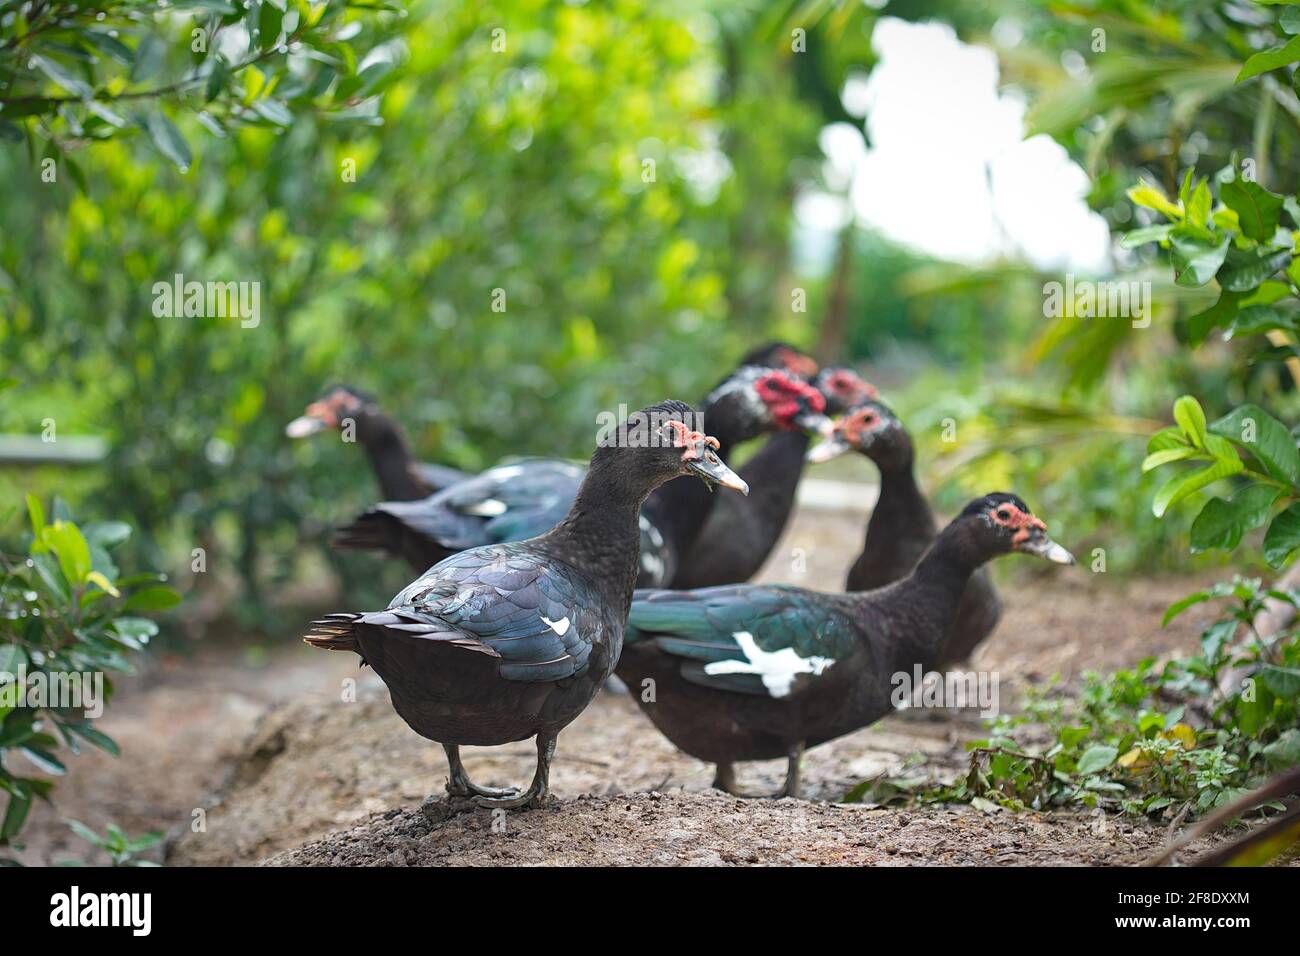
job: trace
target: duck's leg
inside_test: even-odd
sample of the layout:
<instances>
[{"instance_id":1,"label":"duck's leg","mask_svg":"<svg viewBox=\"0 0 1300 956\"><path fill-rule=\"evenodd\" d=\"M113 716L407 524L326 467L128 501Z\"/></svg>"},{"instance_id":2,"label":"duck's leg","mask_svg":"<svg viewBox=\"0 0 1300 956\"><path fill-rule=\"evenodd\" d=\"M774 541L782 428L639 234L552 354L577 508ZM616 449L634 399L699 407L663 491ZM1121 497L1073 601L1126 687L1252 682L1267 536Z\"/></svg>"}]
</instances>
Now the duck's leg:
<instances>
[{"instance_id":1,"label":"duck's leg","mask_svg":"<svg viewBox=\"0 0 1300 956\"><path fill-rule=\"evenodd\" d=\"M739 789L736 779L734 764L729 762L719 762L716 766L715 778L712 785L714 788L736 797L744 799L759 799L762 794L747 793Z\"/></svg>"},{"instance_id":2,"label":"duck's leg","mask_svg":"<svg viewBox=\"0 0 1300 956\"><path fill-rule=\"evenodd\" d=\"M468 797L472 795L481 797L496 798L510 797L519 793L517 788L504 789L500 788L481 787L471 782L461 762L458 745L443 744L449 764L449 776L446 789L451 796L460 797Z\"/></svg>"},{"instance_id":3,"label":"duck's leg","mask_svg":"<svg viewBox=\"0 0 1300 956\"><path fill-rule=\"evenodd\" d=\"M791 750L788 756L788 766L787 775L784 787L776 796L781 797L788 797L796 799L800 798L801 770L801 761L805 747L804 741L799 741Z\"/></svg>"},{"instance_id":4,"label":"duck's leg","mask_svg":"<svg viewBox=\"0 0 1300 956\"><path fill-rule=\"evenodd\" d=\"M495 809L500 808L509 809L527 806L534 807L541 806L549 792L549 768L556 749L557 734L538 733L536 740L538 756L535 776L529 789L521 794L502 798L479 797L476 802L481 806Z\"/></svg>"}]
</instances>

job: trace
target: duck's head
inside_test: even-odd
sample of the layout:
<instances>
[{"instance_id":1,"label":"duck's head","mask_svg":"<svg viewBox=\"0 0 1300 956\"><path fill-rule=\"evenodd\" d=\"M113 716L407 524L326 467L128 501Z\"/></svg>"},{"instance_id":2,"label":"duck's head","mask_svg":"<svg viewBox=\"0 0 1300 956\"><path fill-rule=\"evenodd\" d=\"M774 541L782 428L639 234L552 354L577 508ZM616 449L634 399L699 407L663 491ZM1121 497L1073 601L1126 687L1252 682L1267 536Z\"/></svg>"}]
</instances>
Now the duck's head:
<instances>
[{"instance_id":1,"label":"duck's head","mask_svg":"<svg viewBox=\"0 0 1300 956\"><path fill-rule=\"evenodd\" d=\"M646 479L652 488L679 476L695 475L711 488L716 485L748 494L748 485L725 464L717 454L719 441L702 430L702 414L687 404L676 400L666 400L631 414L609 435L601 439L597 458L617 459Z\"/></svg>"},{"instance_id":2,"label":"duck's head","mask_svg":"<svg viewBox=\"0 0 1300 956\"><path fill-rule=\"evenodd\" d=\"M328 429L341 429L347 419L358 421L378 412L378 406L372 397L356 388L343 384L331 386L324 390L319 398L307 405L302 415L289 423L284 431L289 438L300 438L309 436Z\"/></svg>"},{"instance_id":3,"label":"duck's head","mask_svg":"<svg viewBox=\"0 0 1300 956\"><path fill-rule=\"evenodd\" d=\"M819 391L804 380L784 370L747 365L737 369L708 395L704 403L707 423L726 422L718 427L720 431L724 428L733 441L747 440L768 432L799 429L820 433L831 424L824 414L825 398Z\"/></svg>"},{"instance_id":4,"label":"duck's head","mask_svg":"<svg viewBox=\"0 0 1300 956\"><path fill-rule=\"evenodd\" d=\"M826 413L831 416L842 414L867 401L878 399L878 390L852 369L844 367L829 367L823 369L810 381L822 393L826 400Z\"/></svg>"},{"instance_id":5,"label":"duck's head","mask_svg":"<svg viewBox=\"0 0 1300 956\"><path fill-rule=\"evenodd\" d=\"M902 422L889 407L876 400L866 400L835 420L821 441L808 451L807 460L813 463L825 463L851 450L863 454L884 469L910 466L913 450L910 436Z\"/></svg>"},{"instance_id":6,"label":"duck's head","mask_svg":"<svg viewBox=\"0 0 1300 956\"><path fill-rule=\"evenodd\" d=\"M810 380L819 373L818 363L811 357L785 342L775 341L751 350L742 360L740 365L783 370L804 379Z\"/></svg>"},{"instance_id":7,"label":"duck's head","mask_svg":"<svg viewBox=\"0 0 1300 956\"><path fill-rule=\"evenodd\" d=\"M993 492L970 502L954 521L975 544L986 557L1017 552L1033 555L1054 563L1070 565L1076 563L1072 554L1047 535L1045 523L1033 514L1023 500L1014 494L1003 492Z\"/></svg>"}]
</instances>

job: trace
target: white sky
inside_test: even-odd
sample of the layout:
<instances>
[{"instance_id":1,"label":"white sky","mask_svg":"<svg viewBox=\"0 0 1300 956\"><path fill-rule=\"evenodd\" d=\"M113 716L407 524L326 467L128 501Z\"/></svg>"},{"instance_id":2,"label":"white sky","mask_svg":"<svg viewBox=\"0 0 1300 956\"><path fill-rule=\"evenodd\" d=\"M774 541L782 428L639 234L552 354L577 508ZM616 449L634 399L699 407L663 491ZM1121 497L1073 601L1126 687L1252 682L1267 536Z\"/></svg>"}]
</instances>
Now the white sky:
<instances>
[{"instance_id":1,"label":"white sky","mask_svg":"<svg viewBox=\"0 0 1300 956\"><path fill-rule=\"evenodd\" d=\"M827 193L804 196L795 208L803 239L815 247L851 213L863 225L907 246L948 260L976 264L1004 257L1026 260L1040 269L1096 273L1110 270L1110 242L1105 221L1086 206L1087 176L1062 147L1045 135L1024 139L1025 103L1013 91L998 92L998 60L991 49L961 43L949 25L933 22L916 24L885 17L874 27L873 46L881 58L869 76L850 79L843 92L844 107L854 116L864 116L872 147L868 150L858 128L838 123L822 130L828 184L848 197L849 205Z\"/></svg>"}]
</instances>

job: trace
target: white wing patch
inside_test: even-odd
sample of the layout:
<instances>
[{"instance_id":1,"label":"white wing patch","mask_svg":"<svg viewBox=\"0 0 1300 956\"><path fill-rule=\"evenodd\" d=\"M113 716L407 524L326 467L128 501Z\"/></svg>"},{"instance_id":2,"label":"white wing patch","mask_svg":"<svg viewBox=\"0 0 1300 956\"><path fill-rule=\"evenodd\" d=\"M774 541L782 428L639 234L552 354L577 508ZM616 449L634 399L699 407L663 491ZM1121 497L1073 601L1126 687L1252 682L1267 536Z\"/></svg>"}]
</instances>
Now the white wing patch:
<instances>
[{"instance_id":1,"label":"white wing patch","mask_svg":"<svg viewBox=\"0 0 1300 956\"><path fill-rule=\"evenodd\" d=\"M564 617L557 621L550 620L545 615L541 615L541 620L555 632L559 636L563 637L569 629L571 623L568 617Z\"/></svg>"},{"instance_id":2,"label":"white wing patch","mask_svg":"<svg viewBox=\"0 0 1300 956\"><path fill-rule=\"evenodd\" d=\"M501 515L507 510L507 506L502 501L495 499L487 499L470 505L462 509L462 514L481 517L495 517Z\"/></svg>"},{"instance_id":3,"label":"white wing patch","mask_svg":"<svg viewBox=\"0 0 1300 956\"><path fill-rule=\"evenodd\" d=\"M800 657L791 647L772 652L767 652L758 647L750 632L740 631L732 635L748 660L744 661L731 660L705 663L704 668L705 674L720 674L737 673L758 675L773 698L789 696L795 677L799 674L819 675L835 663L834 659L823 657Z\"/></svg>"}]
</instances>

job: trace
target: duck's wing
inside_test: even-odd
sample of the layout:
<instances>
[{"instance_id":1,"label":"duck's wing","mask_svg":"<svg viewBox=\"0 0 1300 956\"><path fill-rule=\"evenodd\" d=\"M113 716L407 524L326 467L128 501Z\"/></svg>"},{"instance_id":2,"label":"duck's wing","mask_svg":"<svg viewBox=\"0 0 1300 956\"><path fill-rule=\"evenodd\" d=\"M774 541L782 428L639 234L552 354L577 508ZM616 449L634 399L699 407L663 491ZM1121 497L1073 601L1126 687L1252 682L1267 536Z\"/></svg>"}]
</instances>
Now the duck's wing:
<instances>
[{"instance_id":1,"label":"duck's wing","mask_svg":"<svg viewBox=\"0 0 1300 956\"><path fill-rule=\"evenodd\" d=\"M411 469L417 479L429 489L429 493L432 494L472 478L473 474L447 466L431 463L417 462L412 465Z\"/></svg>"},{"instance_id":2,"label":"duck's wing","mask_svg":"<svg viewBox=\"0 0 1300 956\"><path fill-rule=\"evenodd\" d=\"M412 541L446 553L488 544L523 540L543 533L555 525L569 509L586 470L570 462L551 459L528 459L495 467L465 481L461 481L429 497L416 501L383 502L374 506L336 533L335 542L339 547L384 550L402 554Z\"/></svg>"},{"instance_id":3,"label":"duck's wing","mask_svg":"<svg viewBox=\"0 0 1300 956\"><path fill-rule=\"evenodd\" d=\"M629 643L652 642L660 652L682 660L682 675L692 682L719 690L775 697L787 697L803 675L816 676L854 652L859 635L855 623L829 595L793 587L737 585L685 591L645 590L635 593L625 639Z\"/></svg>"},{"instance_id":4,"label":"duck's wing","mask_svg":"<svg viewBox=\"0 0 1300 956\"><path fill-rule=\"evenodd\" d=\"M498 661L501 678L529 682L557 681L583 674L594 663L604 663L610 636L589 583L564 566L556 566L537 553L514 545L480 547L451 557L435 566L401 592L385 611L358 616L355 623L372 631L444 643L466 652L484 654Z\"/></svg>"}]
</instances>

